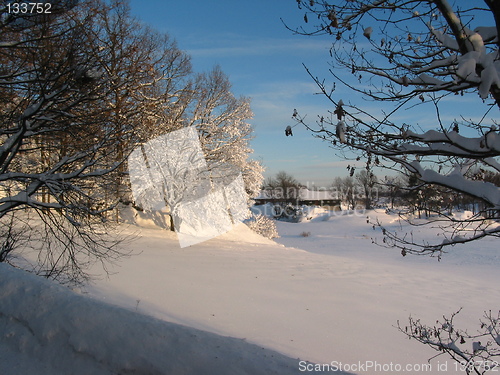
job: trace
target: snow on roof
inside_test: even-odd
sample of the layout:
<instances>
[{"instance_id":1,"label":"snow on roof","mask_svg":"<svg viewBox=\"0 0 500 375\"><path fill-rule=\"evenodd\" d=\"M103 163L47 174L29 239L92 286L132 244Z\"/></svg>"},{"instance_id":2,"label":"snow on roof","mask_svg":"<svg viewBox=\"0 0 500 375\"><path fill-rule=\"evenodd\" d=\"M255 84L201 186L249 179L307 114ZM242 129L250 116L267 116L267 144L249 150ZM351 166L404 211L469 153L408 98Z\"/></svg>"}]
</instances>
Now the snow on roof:
<instances>
[{"instance_id":1,"label":"snow on roof","mask_svg":"<svg viewBox=\"0 0 500 375\"><path fill-rule=\"evenodd\" d=\"M299 197L303 200L325 200L338 199L337 192L333 190L317 190L301 189L300 192Z\"/></svg>"}]
</instances>

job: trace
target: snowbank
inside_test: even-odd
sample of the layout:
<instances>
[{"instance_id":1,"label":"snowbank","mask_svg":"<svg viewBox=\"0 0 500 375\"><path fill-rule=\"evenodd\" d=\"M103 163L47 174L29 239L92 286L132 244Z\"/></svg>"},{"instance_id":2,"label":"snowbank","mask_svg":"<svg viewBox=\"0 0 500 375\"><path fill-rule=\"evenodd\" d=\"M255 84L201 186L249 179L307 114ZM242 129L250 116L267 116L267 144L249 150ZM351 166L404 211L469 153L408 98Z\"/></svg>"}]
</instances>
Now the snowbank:
<instances>
[{"instance_id":1,"label":"snowbank","mask_svg":"<svg viewBox=\"0 0 500 375\"><path fill-rule=\"evenodd\" d=\"M0 263L0 373L4 375L25 374L35 375L80 374L84 375L115 374L287 374L298 373L298 361L239 339L225 337L162 321L128 310L106 304L72 292L63 287L41 278Z\"/></svg>"}]
</instances>

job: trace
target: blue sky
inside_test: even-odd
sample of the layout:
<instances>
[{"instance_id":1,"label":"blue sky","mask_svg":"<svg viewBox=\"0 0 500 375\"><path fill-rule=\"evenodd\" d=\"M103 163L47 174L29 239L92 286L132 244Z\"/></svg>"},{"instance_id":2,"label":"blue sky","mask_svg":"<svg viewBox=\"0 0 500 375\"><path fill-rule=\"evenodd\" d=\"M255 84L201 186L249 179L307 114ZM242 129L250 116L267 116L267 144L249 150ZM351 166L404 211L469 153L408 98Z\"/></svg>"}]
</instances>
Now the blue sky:
<instances>
[{"instance_id":1,"label":"blue sky","mask_svg":"<svg viewBox=\"0 0 500 375\"><path fill-rule=\"evenodd\" d=\"M284 19L288 24L294 26L303 24L303 12L298 9L295 0L255 0L249 1L227 0L130 0L133 14L159 31L166 32L177 41L179 48L191 55L194 72L207 71L218 64L229 77L236 96L246 96L251 98L254 118L250 121L254 128L255 138L252 142L254 153L253 158L261 160L267 170L265 176L272 176L282 169L303 183L318 186L329 186L336 176L347 175L346 166L354 163L345 160L325 143L315 138L301 125L294 127L294 137L284 137L285 126L295 124L291 117L294 107L313 121L318 114L325 114L332 106L323 96L315 95L317 88L301 64L306 64L316 76L328 79L328 51L331 41L328 37L307 37L295 35L285 28L280 18ZM423 127L435 122L435 113L420 113L416 119ZM453 105L469 105L469 99L455 97ZM344 89L337 88L338 95L353 96ZM415 114L402 114L415 122ZM454 110L448 119L453 122Z\"/></svg>"},{"instance_id":2,"label":"blue sky","mask_svg":"<svg viewBox=\"0 0 500 375\"><path fill-rule=\"evenodd\" d=\"M133 14L159 31L166 32L177 41L179 48L187 52L192 58L193 69L197 72L208 71L217 63L232 81L234 95L251 97L254 118L250 121L254 128L255 138L252 142L254 153L253 158L261 160L266 168L266 176L274 175L281 170L287 171L303 183L330 184L336 175L345 174L345 165L326 144L314 138L303 128L295 126L293 137L284 137L285 126L295 124L291 117L294 107L313 118L316 113L324 113L328 106L326 99L314 94L317 90L301 63L311 66L320 73L326 71L329 42L328 38L307 38L294 35L284 27L279 17L294 25L301 24L303 15L292 0L260 0L246 1L224 0L148 0L131 0L130 4ZM340 161L341 169L336 167Z\"/></svg>"}]
</instances>

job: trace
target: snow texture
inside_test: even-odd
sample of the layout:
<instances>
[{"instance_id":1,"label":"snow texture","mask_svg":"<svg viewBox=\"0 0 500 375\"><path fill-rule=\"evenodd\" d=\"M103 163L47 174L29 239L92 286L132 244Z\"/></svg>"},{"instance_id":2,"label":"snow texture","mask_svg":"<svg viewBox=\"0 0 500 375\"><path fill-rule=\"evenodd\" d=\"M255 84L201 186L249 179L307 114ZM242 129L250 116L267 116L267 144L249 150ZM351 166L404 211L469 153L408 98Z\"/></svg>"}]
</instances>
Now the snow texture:
<instances>
[{"instance_id":1,"label":"snow texture","mask_svg":"<svg viewBox=\"0 0 500 375\"><path fill-rule=\"evenodd\" d=\"M466 42L467 52L459 55L460 48L456 40L442 31L430 27L431 32L442 45L458 53L455 55L433 62L431 67L444 66L451 62L456 63L455 77L454 84L458 85L462 82L474 83L479 85L478 90L479 96L483 99L487 98L493 86L500 88L500 65L498 48L488 51L485 46L484 41L489 41L493 40L497 37L494 28L479 28L473 31L466 27L462 27L467 37ZM442 84L439 80L431 78L425 75L421 75L418 79L424 83L438 86Z\"/></svg>"},{"instance_id":2,"label":"snow texture","mask_svg":"<svg viewBox=\"0 0 500 375\"><path fill-rule=\"evenodd\" d=\"M485 136L473 138L465 137L455 132L442 132L434 130L430 130L422 134L416 133L408 129L404 135L427 144L424 146L419 146L412 144L404 144L400 146L400 150L413 150L424 149L438 151L445 151L452 152L458 156L470 156L470 154L483 154L490 150L495 153L500 152L500 136L494 131L488 132Z\"/></svg>"},{"instance_id":3,"label":"snow texture","mask_svg":"<svg viewBox=\"0 0 500 375\"><path fill-rule=\"evenodd\" d=\"M341 143L346 143L345 130L345 125L344 121L340 121L337 123L336 130L336 135L339 139Z\"/></svg>"},{"instance_id":4,"label":"snow texture","mask_svg":"<svg viewBox=\"0 0 500 375\"><path fill-rule=\"evenodd\" d=\"M297 361L280 354L235 338L225 337L162 321L131 311L94 300L74 293L64 287L0 263L0 332L2 339L0 346L0 373L4 375L24 374L51 375L65 374L82 375L141 374L211 374L298 374Z\"/></svg>"}]
</instances>

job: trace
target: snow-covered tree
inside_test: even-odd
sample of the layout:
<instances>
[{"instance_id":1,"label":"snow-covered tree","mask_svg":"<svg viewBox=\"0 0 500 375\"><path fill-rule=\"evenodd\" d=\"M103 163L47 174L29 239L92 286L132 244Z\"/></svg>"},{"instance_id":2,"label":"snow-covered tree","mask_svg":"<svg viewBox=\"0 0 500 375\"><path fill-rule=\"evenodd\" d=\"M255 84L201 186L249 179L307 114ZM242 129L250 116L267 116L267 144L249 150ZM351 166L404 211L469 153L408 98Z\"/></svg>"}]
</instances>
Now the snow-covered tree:
<instances>
[{"instance_id":1,"label":"snow-covered tree","mask_svg":"<svg viewBox=\"0 0 500 375\"><path fill-rule=\"evenodd\" d=\"M499 341L500 331L500 312L487 311L479 321L478 328L471 332L458 328L455 321L461 310L459 310L448 317L444 316L432 325L427 325L423 323L418 319L411 317L409 318L408 325L404 326L398 322L398 329L409 338L414 339L438 352L437 356L446 353L457 362L454 367L460 369L462 373L482 375L497 371L499 367L500 351L500 345Z\"/></svg>"},{"instance_id":2,"label":"snow-covered tree","mask_svg":"<svg viewBox=\"0 0 500 375\"><path fill-rule=\"evenodd\" d=\"M192 75L190 59L167 35L150 29L132 17L126 0L101 1L89 0L77 2L58 2L52 14L42 16L25 13L7 14L5 4L1 5L0 32L0 233L0 261L8 261L16 247L28 243L40 253L35 270L49 277L67 276L75 279L85 277L84 266L89 262L114 258L120 254L116 247L118 241L105 236L110 230L111 214L119 201L129 201L131 197L127 174L126 157L140 145L171 131L193 125L198 129L213 178L234 167L243 173L249 196L254 196L262 180L261 164L247 159L251 150L248 145L252 129L246 121L252 116L248 98L234 98L227 77L217 68L209 74Z\"/></svg>"},{"instance_id":3,"label":"snow-covered tree","mask_svg":"<svg viewBox=\"0 0 500 375\"><path fill-rule=\"evenodd\" d=\"M459 220L438 209L439 219L445 235L445 240L434 243L416 241L387 232L386 243L401 248L403 253L440 254L454 245L477 240L487 236L500 237L500 225L485 218L500 210L500 188L491 183L471 177L481 170L499 173L500 137L495 120L500 107L500 66L499 53L500 7L496 1L486 0L482 2L436 0L432 1L418 1L398 0L393 1L351 0L341 1L317 0L297 0L298 6L305 15L306 25L292 29L302 35L331 35L329 78L323 79L308 71L324 95L331 101L333 109L329 115L319 116L316 124L304 123L315 134L340 149L361 153L366 158L368 167L378 166L415 174L423 187L427 185L438 185L474 198L483 203L484 208L467 220ZM466 97L484 110L479 116L460 112L460 106L450 107L449 102ZM414 117L401 118L406 109L434 115L433 123L417 124ZM342 84L354 95L341 98L336 89ZM380 110L367 105L367 101L383 102ZM299 120L305 119L300 115L294 115Z\"/></svg>"},{"instance_id":4,"label":"snow-covered tree","mask_svg":"<svg viewBox=\"0 0 500 375\"><path fill-rule=\"evenodd\" d=\"M249 199L257 196L263 179L262 175L263 169L262 165L257 161L248 158L253 151L249 144L253 136L253 128L248 122L253 116L250 106L250 99L246 97L237 97L232 93L229 79L219 66L215 66L210 72L197 75L192 86L192 99L186 111L186 123L197 128L206 160L211 171L211 178L215 180L231 179L241 171ZM220 181L223 185L228 181Z\"/></svg>"},{"instance_id":5,"label":"snow-covered tree","mask_svg":"<svg viewBox=\"0 0 500 375\"><path fill-rule=\"evenodd\" d=\"M188 58L165 37L144 28L130 16L126 1L101 2L94 0L76 3L43 16L20 13L6 15L6 3L0 6L2 17L0 21L0 128L0 261L13 261L12 255L18 247L33 248L38 254L38 262L32 266L35 271L48 277L82 280L86 277L85 265L114 259L122 254L117 247L119 240L112 236L108 216L120 197L117 191L123 179L123 161L136 143L152 134L145 126L158 123L173 106L171 98L177 98L178 77L190 70Z\"/></svg>"},{"instance_id":6,"label":"snow-covered tree","mask_svg":"<svg viewBox=\"0 0 500 375\"><path fill-rule=\"evenodd\" d=\"M279 238L279 236L275 221L268 217L260 214L254 215L249 219L245 222L248 227L258 234L270 239Z\"/></svg>"}]
</instances>

